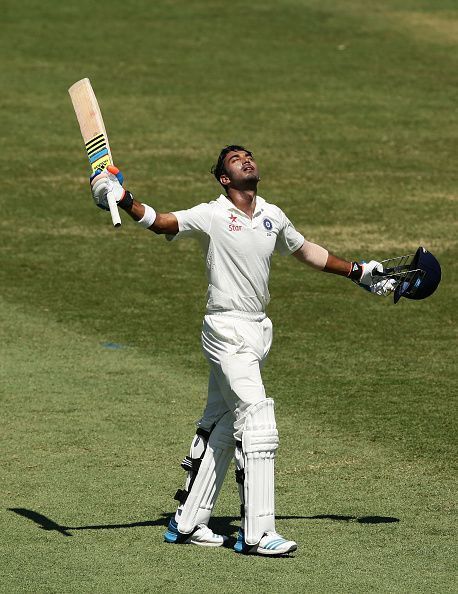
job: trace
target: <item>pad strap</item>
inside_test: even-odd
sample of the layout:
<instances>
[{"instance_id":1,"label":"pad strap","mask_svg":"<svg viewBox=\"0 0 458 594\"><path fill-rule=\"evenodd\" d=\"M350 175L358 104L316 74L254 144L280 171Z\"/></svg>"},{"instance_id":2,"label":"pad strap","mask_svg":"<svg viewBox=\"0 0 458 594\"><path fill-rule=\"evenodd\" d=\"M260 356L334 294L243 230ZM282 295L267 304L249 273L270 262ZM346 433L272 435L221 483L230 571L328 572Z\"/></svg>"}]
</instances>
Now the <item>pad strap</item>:
<instances>
[{"instance_id":1,"label":"pad strap","mask_svg":"<svg viewBox=\"0 0 458 594\"><path fill-rule=\"evenodd\" d=\"M185 503L194 481L196 477L203 459L209 438L213 429L213 427L209 430L205 430L199 427L196 431L196 435L192 442L190 455L185 457L181 463L181 467L188 472L188 481L185 489L178 489L174 497L174 499L183 504ZM199 446L202 451L198 457L192 457L192 454L195 453Z\"/></svg>"},{"instance_id":2,"label":"pad strap","mask_svg":"<svg viewBox=\"0 0 458 594\"><path fill-rule=\"evenodd\" d=\"M188 491L187 491L183 489L178 489L173 499L181 503L179 504L183 504L185 503L188 496Z\"/></svg>"}]
</instances>

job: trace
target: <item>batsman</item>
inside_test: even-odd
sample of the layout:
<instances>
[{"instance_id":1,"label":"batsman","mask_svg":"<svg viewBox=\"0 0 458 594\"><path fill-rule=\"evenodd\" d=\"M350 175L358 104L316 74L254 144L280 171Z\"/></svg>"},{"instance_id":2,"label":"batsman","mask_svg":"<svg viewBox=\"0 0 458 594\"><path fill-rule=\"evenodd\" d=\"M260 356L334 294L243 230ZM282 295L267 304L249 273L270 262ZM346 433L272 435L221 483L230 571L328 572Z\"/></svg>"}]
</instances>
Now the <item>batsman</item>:
<instances>
[{"instance_id":1,"label":"batsman","mask_svg":"<svg viewBox=\"0 0 458 594\"><path fill-rule=\"evenodd\" d=\"M102 209L108 210L107 193L112 192L119 207L128 213L141 227L165 236L170 241L194 237L200 242L205 259L208 281L207 301L201 336L203 351L209 365L208 398L189 451L181 465L187 472L185 487L177 491L178 508L164 535L165 542L216 547L223 545L227 537L214 533L207 525L231 460L235 457L236 475L241 502L241 523L235 547L237 553L272 556L287 555L297 549L297 544L277 533L275 525L274 486L274 460L279 443L273 399L266 395L261 373L272 344L272 324L265 312L270 299L268 287L271 259L275 251L284 256L291 254L300 262L317 270L349 278L375 294L381 294L392 289L386 282L376 282L376 274L383 266L374 259L368 263L350 262L331 254L323 247L307 240L293 225L281 209L258 195L259 169L252 152L242 146L232 145L222 149L212 172L224 191L217 199L177 212L161 213L138 201L122 186L123 178L118 169L112 166L91 176L93 200Z\"/></svg>"}]
</instances>

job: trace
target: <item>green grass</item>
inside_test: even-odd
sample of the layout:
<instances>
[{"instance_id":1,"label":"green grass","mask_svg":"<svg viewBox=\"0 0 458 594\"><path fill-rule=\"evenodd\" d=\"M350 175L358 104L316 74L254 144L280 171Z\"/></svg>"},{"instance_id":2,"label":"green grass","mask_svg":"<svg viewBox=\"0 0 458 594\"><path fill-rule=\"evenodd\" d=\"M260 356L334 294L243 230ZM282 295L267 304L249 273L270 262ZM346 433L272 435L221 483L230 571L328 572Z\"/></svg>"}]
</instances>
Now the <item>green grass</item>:
<instances>
[{"instance_id":1,"label":"green grass","mask_svg":"<svg viewBox=\"0 0 458 594\"><path fill-rule=\"evenodd\" d=\"M438 592L456 592L454 488L456 441L456 267L457 137L456 85L458 18L453 0L363 0L199 1L114 2L99 8L86 0L74 4L29 0L16 4L8 0L2 9L0 44L2 214L0 220L0 375L1 421L0 592L173 592L239 590L247 592ZM341 279L303 269L292 259L275 258L272 269L270 314L276 339L264 376L268 393L275 398L281 440L277 468L278 530L299 542L298 553L291 559L244 558L230 551L168 546L161 541L167 516L174 510L173 494L185 476L178 463L186 452L205 399L207 369L198 344L205 290L204 270L197 245L186 241L172 246L128 222L118 233L111 230L108 216L93 207L87 185L87 165L66 88L83 76L90 76L102 106L114 154L134 195L162 210L182 209L215 196L219 191L208 172L222 144L241 141L256 153L263 179L259 193L280 205L306 236L345 258L385 258L414 250L420 244L432 250L443 265L443 282L434 297L422 303L376 299ZM215 511L214 528L235 537L239 504L231 470Z\"/></svg>"}]
</instances>

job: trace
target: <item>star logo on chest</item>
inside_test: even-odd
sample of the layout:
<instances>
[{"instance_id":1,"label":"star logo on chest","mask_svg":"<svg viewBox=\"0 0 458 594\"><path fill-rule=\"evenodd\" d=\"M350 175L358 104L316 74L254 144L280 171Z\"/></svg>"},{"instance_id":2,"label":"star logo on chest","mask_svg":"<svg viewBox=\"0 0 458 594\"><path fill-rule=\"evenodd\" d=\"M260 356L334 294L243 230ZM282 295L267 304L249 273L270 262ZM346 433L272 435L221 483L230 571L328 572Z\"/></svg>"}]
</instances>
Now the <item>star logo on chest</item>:
<instances>
[{"instance_id":1,"label":"star logo on chest","mask_svg":"<svg viewBox=\"0 0 458 594\"><path fill-rule=\"evenodd\" d=\"M237 216L230 214L230 220L229 227L229 231L236 231L238 232L242 230L242 225L238 224L234 224L237 222Z\"/></svg>"}]
</instances>

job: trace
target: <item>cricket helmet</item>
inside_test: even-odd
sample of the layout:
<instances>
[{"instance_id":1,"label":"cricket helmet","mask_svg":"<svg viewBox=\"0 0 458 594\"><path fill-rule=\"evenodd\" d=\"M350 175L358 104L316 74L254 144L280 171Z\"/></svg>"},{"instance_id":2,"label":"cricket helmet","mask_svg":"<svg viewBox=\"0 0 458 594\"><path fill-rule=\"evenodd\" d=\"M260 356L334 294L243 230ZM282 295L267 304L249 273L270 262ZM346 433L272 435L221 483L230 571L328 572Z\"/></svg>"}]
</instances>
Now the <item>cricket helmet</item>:
<instances>
[{"instance_id":1,"label":"cricket helmet","mask_svg":"<svg viewBox=\"0 0 458 594\"><path fill-rule=\"evenodd\" d=\"M441 280L441 267L434 255L423 247L419 247L414 255L405 272L405 275L394 291L394 303L397 303L402 296L408 299L419 300L424 299L432 295L437 288Z\"/></svg>"},{"instance_id":2,"label":"cricket helmet","mask_svg":"<svg viewBox=\"0 0 458 594\"><path fill-rule=\"evenodd\" d=\"M384 296L393 294L395 305L401 297L416 300L420 300L430 296L435 291L441 280L441 268L437 259L425 248L419 247L415 253L401 256L381 261L383 269L377 269L372 272L373 283L370 290Z\"/></svg>"}]
</instances>

